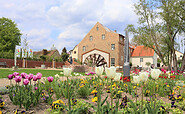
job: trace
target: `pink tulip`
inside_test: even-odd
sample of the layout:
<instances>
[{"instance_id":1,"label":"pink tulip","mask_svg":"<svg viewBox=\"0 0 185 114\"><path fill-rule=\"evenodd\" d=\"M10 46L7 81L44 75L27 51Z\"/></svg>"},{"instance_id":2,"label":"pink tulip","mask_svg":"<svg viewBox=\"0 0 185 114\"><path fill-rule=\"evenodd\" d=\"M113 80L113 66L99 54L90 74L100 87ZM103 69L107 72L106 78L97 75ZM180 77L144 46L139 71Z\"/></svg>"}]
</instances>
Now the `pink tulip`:
<instances>
[{"instance_id":1,"label":"pink tulip","mask_svg":"<svg viewBox=\"0 0 185 114\"><path fill-rule=\"evenodd\" d=\"M16 72L13 73L14 76L18 76L20 74Z\"/></svg>"},{"instance_id":2,"label":"pink tulip","mask_svg":"<svg viewBox=\"0 0 185 114\"><path fill-rule=\"evenodd\" d=\"M14 80L19 83L20 82L21 82L22 77L20 76L15 76Z\"/></svg>"},{"instance_id":3,"label":"pink tulip","mask_svg":"<svg viewBox=\"0 0 185 114\"><path fill-rule=\"evenodd\" d=\"M27 75L26 74L25 79L28 79L29 77L29 75Z\"/></svg>"},{"instance_id":4,"label":"pink tulip","mask_svg":"<svg viewBox=\"0 0 185 114\"><path fill-rule=\"evenodd\" d=\"M175 71L171 71L172 75Z\"/></svg>"},{"instance_id":5,"label":"pink tulip","mask_svg":"<svg viewBox=\"0 0 185 114\"><path fill-rule=\"evenodd\" d=\"M24 79L23 83L24 85L28 85L29 84L29 80L28 79Z\"/></svg>"},{"instance_id":6,"label":"pink tulip","mask_svg":"<svg viewBox=\"0 0 185 114\"><path fill-rule=\"evenodd\" d=\"M29 80L31 80L33 78L33 74L30 73L28 79Z\"/></svg>"},{"instance_id":7,"label":"pink tulip","mask_svg":"<svg viewBox=\"0 0 185 114\"><path fill-rule=\"evenodd\" d=\"M37 76L35 74L33 77L33 81L37 81Z\"/></svg>"},{"instance_id":8,"label":"pink tulip","mask_svg":"<svg viewBox=\"0 0 185 114\"><path fill-rule=\"evenodd\" d=\"M162 71L165 73L166 73L166 70Z\"/></svg>"},{"instance_id":9,"label":"pink tulip","mask_svg":"<svg viewBox=\"0 0 185 114\"><path fill-rule=\"evenodd\" d=\"M51 76L50 76L47 78L49 82L52 82L53 81L53 77Z\"/></svg>"},{"instance_id":10,"label":"pink tulip","mask_svg":"<svg viewBox=\"0 0 185 114\"><path fill-rule=\"evenodd\" d=\"M164 69L161 69L162 72L164 72Z\"/></svg>"},{"instance_id":11,"label":"pink tulip","mask_svg":"<svg viewBox=\"0 0 185 114\"><path fill-rule=\"evenodd\" d=\"M27 74L25 73L21 73L22 78L25 78Z\"/></svg>"},{"instance_id":12,"label":"pink tulip","mask_svg":"<svg viewBox=\"0 0 185 114\"><path fill-rule=\"evenodd\" d=\"M41 79L42 75L41 73L37 73L37 79Z\"/></svg>"},{"instance_id":13,"label":"pink tulip","mask_svg":"<svg viewBox=\"0 0 185 114\"><path fill-rule=\"evenodd\" d=\"M34 87L35 90L39 89L37 88L39 87Z\"/></svg>"},{"instance_id":14,"label":"pink tulip","mask_svg":"<svg viewBox=\"0 0 185 114\"><path fill-rule=\"evenodd\" d=\"M8 77L9 80L13 79L13 74L9 74Z\"/></svg>"}]
</instances>

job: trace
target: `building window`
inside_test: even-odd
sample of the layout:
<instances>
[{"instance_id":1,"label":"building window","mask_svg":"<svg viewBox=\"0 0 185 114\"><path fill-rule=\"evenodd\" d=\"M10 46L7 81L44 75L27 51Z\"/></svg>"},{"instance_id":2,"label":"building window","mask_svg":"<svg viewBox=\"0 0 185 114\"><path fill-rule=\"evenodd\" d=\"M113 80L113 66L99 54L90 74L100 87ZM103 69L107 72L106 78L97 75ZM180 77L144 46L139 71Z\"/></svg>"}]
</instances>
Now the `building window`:
<instances>
[{"instance_id":1,"label":"building window","mask_svg":"<svg viewBox=\"0 0 185 114\"><path fill-rule=\"evenodd\" d=\"M123 61L123 56L121 56L121 61Z\"/></svg>"},{"instance_id":2,"label":"building window","mask_svg":"<svg viewBox=\"0 0 185 114\"><path fill-rule=\"evenodd\" d=\"M115 44L111 44L111 50L115 50Z\"/></svg>"},{"instance_id":3,"label":"building window","mask_svg":"<svg viewBox=\"0 0 185 114\"><path fill-rule=\"evenodd\" d=\"M124 38L120 37L120 41L123 41L123 39Z\"/></svg>"},{"instance_id":4,"label":"building window","mask_svg":"<svg viewBox=\"0 0 185 114\"><path fill-rule=\"evenodd\" d=\"M111 66L115 66L115 58L111 58Z\"/></svg>"},{"instance_id":5,"label":"building window","mask_svg":"<svg viewBox=\"0 0 185 114\"><path fill-rule=\"evenodd\" d=\"M96 27L97 32L99 29L99 27Z\"/></svg>"},{"instance_id":6,"label":"building window","mask_svg":"<svg viewBox=\"0 0 185 114\"><path fill-rule=\"evenodd\" d=\"M140 58L140 62L143 62L143 58Z\"/></svg>"},{"instance_id":7,"label":"building window","mask_svg":"<svg viewBox=\"0 0 185 114\"><path fill-rule=\"evenodd\" d=\"M105 34L102 34L102 38L104 41L105 37Z\"/></svg>"},{"instance_id":8,"label":"building window","mask_svg":"<svg viewBox=\"0 0 185 114\"><path fill-rule=\"evenodd\" d=\"M93 40L93 36L90 36L90 41L92 41Z\"/></svg>"},{"instance_id":9,"label":"building window","mask_svg":"<svg viewBox=\"0 0 185 114\"><path fill-rule=\"evenodd\" d=\"M76 51L74 51L74 54L76 54Z\"/></svg>"},{"instance_id":10,"label":"building window","mask_svg":"<svg viewBox=\"0 0 185 114\"><path fill-rule=\"evenodd\" d=\"M86 47L84 45L83 47L83 51L86 51Z\"/></svg>"}]
</instances>

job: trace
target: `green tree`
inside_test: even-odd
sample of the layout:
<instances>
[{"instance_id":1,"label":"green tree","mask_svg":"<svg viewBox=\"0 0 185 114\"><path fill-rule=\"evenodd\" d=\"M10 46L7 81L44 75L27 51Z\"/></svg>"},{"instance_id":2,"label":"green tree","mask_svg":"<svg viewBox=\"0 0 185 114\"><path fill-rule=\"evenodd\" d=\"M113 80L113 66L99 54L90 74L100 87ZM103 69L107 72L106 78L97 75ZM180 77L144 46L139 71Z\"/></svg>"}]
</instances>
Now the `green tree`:
<instances>
[{"instance_id":1,"label":"green tree","mask_svg":"<svg viewBox=\"0 0 185 114\"><path fill-rule=\"evenodd\" d=\"M62 50L61 56L62 55L64 54L62 53L67 53L67 50L65 46Z\"/></svg>"},{"instance_id":2,"label":"green tree","mask_svg":"<svg viewBox=\"0 0 185 114\"><path fill-rule=\"evenodd\" d=\"M62 61L64 62L68 60L69 54L65 53L64 52L61 56Z\"/></svg>"},{"instance_id":3,"label":"green tree","mask_svg":"<svg viewBox=\"0 0 185 114\"><path fill-rule=\"evenodd\" d=\"M21 34L19 29L18 28L16 23L15 25L15 22L10 19L3 17L1 18L0 19L0 54L1 52L0 56L6 58L13 58L13 55L15 54L13 54L15 50L15 46L20 44L21 40L21 36L23 34Z\"/></svg>"},{"instance_id":4,"label":"green tree","mask_svg":"<svg viewBox=\"0 0 185 114\"><path fill-rule=\"evenodd\" d=\"M177 71L177 61L175 53L175 46L178 44L174 41L177 36L177 34L181 34L184 30L184 21L183 12L184 10L182 5L184 4L183 0L149 0L151 1L145 0L140 0L137 4L133 5L135 6L135 11L136 13L139 17L138 24L139 22L139 27L135 28L134 25L128 25L127 28L130 32L134 34L134 36L133 41L139 45L143 45L150 48L154 49L154 50L161 60L165 65L171 66L171 62L173 58L173 62L175 71ZM167 57L167 59L164 58Z\"/></svg>"}]
</instances>

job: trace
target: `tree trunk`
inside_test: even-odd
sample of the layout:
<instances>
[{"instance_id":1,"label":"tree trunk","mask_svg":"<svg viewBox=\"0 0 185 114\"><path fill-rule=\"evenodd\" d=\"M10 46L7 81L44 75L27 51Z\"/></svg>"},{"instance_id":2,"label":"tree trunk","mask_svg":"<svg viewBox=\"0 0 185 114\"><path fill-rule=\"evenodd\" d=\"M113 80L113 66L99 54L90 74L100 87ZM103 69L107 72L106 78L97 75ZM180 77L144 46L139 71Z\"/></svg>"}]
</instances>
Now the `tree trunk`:
<instances>
[{"instance_id":1,"label":"tree trunk","mask_svg":"<svg viewBox=\"0 0 185 114\"><path fill-rule=\"evenodd\" d=\"M185 67L184 68L185 64L185 52L184 52L182 60L182 64L180 70L180 71L184 71Z\"/></svg>"},{"instance_id":2,"label":"tree trunk","mask_svg":"<svg viewBox=\"0 0 185 114\"><path fill-rule=\"evenodd\" d=\"M177 60L175 52L175 50L173 50L173 64L174 70L176 73L178 69L177 68Z\"/></svg>"}]
</instances>

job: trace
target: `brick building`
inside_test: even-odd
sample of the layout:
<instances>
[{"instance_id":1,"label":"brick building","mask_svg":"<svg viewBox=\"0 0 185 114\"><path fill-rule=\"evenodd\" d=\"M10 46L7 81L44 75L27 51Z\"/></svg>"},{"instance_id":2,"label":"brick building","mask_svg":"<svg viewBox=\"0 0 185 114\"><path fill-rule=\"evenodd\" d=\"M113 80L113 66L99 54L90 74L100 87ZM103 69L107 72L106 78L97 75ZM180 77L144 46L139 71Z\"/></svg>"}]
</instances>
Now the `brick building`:
<instances>
[{"instance_id":1,"label":"brick building","mask_svg":"<svg viewBox=\"0 0 185 114\"><path fill-rule=\"evenodd\" d=\"M124 60L124 36L120 34L115 31L113 31L99 23L98 21L94 26L87 34L77 46L78 52L74 52L78 55L78 59L84 64L86 64L92 66L108 66L106 67L115 66L123 66ZM72 53L74 53L73 51Z\"/></svg>"}]
</instances>

